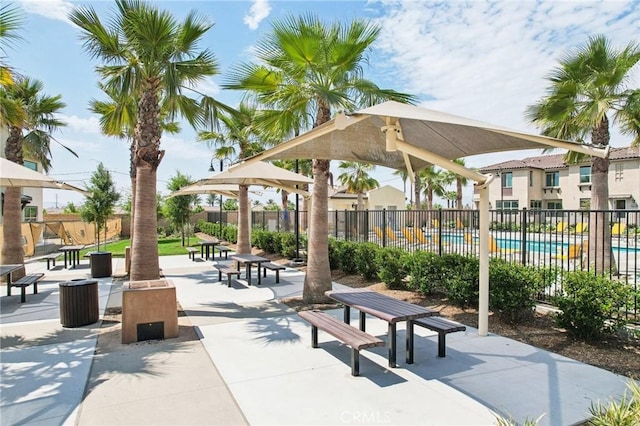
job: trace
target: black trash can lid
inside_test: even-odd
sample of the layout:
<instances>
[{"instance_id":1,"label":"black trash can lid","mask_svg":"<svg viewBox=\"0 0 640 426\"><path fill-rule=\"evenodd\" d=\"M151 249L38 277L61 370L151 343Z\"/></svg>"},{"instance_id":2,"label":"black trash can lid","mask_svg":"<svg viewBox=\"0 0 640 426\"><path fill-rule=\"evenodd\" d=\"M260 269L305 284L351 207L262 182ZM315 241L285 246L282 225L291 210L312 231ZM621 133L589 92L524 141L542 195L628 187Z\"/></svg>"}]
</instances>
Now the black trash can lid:
<instances>
[{"instance_id":1,"label":"black trash can lid","mask_svg":"<svg viewBox=\"0 0 640 426\"><path fill-rule=\"evenodd\" d=\"M72 279L74 280L59 283L59 287L64 287L79 286L86 285L97 284L98 282L97 280L81 279Z\"/></svg>"}]
</instances>

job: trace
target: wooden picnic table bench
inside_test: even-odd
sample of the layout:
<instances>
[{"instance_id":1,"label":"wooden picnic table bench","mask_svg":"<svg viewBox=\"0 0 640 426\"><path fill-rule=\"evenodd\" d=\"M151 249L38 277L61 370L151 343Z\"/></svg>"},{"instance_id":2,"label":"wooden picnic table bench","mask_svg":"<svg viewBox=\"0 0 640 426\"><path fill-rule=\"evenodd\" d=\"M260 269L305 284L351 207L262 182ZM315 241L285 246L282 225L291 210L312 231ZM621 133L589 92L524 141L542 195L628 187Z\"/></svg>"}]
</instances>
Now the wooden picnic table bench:
<instances>
[{"instance_id":1,"label":"wooden picnic table bench","mask_svg":"<svg viewBox=\"0 0 640 426\"><path fill-rule=\"evenodd\" d=\"M193 247L187 247L185 248L188 253L188 257L192 260L195 261L195 256L196 254L199 250L197 248Z\"/></svg>"},{"instance_id":2,"label":"wooden picnic table bench","mask_svg":"<svg viewBox=\"0 0 640 426\"><path fill-rule=\"evenodd\" d=\"M33 285L33 294L37 294L37 283L44 278L44 273L31 273L33 274L28 274L14 282L10 283L8 290L8 294L10 297L10 287L19 287L21 290L21 303L26 303L26 288L31 285Z\"/></svg>"},{"instance_id":3,"label":"wooden picnic table bench","mask_svg":"<svg viewBox=\"0 0 640 426\"><path fill-rule=\"evenodd\" d=\"M324 331L351 347L351 373L354 377L359 375L359 351L366 348L384 346L385 342L377 337L368 334L322 311L316 310L299 311L298 315L312 325L311 333L312 339L312 348L318 348L318 328Z\"/></svg>"},{"instance_id":4,"label":"wooden picnic table bench","mask_svg":"<svg viewBox=\"0 0 640 426\"><path fill-rule=\"evenodd\" d=\"M231 287L231 282L232 276L236 275L239 279L240 273L240 271L230 267L224 265L216 264L215 263L214 268L218 269L219 275L218 281L222 281L222 273L226 274L228 287Z\"/></svg>"},{"instance_id":5,"label":"wooden picnic table bench","mask_svg":"<svg viewBox=\"0 0 640 426\"><path fill-rule=\"evenodd\" d=\"M441 317L434 316L430 317L420 318L413 321L415 325L421 326L429 329L438 332L438 357L445 357L446 347L446 341L445 343L446 334L461 331L465 331L467 328L463 325Z\"/></svg>"},{"instance_id":6,"label":"wooden picnic table bench","mask_svg":"<svg viewBox=\"0 0 640 426\"><path fill-rule=\"evenodd\" d=\"M39 261L40 260L46 260L47 262L47 270L50 270L51 266L51 262L55 268L56 264L56 259L60 256L59 253L50 253L40 257Z\"/></svg>"},{"instance_id":7,"label":"wooden picnic table bench","mask_svg":"<svg viewBox=\"0 0 640 426\"><path fill-rule=\"evenodd\" d=\"M280 270L284 270L287 268L286 267L280 264L276 264L271 262L261 263L260 267L263 268L263 277L266 277L266 270L268 269L272 271L275 271L276 276L275 283L279 283L279 274Z\"/></svg>"},{"instance_id":8,"label":"wooden picnic table bench","mask_svg":"<svg viewBox=\"0 0 640 426\"><path fill-rule=\"evenodd\" d=\"M219 252L220 256L221 259L224 252L225 260L229 259L228 258L228 253L234 250L229 247L221 245L216 245L215 247L214 245L214 250L216 250Z\"/></svg>"}]
</instances>

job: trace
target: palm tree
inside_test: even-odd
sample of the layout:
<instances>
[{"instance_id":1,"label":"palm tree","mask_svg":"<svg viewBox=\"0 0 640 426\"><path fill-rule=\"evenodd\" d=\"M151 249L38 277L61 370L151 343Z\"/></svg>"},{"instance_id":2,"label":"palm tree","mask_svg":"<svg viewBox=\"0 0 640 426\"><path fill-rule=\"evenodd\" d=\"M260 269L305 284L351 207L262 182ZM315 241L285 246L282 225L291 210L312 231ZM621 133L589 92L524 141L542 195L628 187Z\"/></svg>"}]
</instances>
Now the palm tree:
<instances>
[{"instance_id":1,"label":"palm tree","mask_svg":"<svg viewBox=\"0 0 640 426\"><path fill-rule=\"evenodd\" d=\"M351 110L391 99L405 102L413 100L411 96L390 90L381 89L372 82L363 78L362 64L367 62L368 49L378 36L380 28L363 20L355 20L347 24L338 22L328 25L311 14L298 17L289 16L272 24L272 32L256 44L255 53L258 63L241 65L233 69L224 88L245 90L266 108L282 111L279 125L292 133L301 131L300 124L306 122L306 117L313 117L313 128L331 120L333 109ZM303 297L306 302L320 302L328 299L324 294L332 285L328 254L328 181L330 174L330 159L313 159L314 181L308 256L308 265L304 283Z\"/></svg>"},{"instance_id":2,"label":"palm tree","mask_svg":"<svg viewBox=\"0 0 640 426\"><path fill-rule=\"evenodd\" d=\"M264 150L259 138L258 131L255 126L256 109L248 103L242 102L235 113L222 114L219 119L223 128L220 132L208 131L200 131L198 140L209 142L217 147L215 155L220 158L237 158L241 160ZM238 219L237 254L251 254L251 240L249 232L249 216L248 185L239 185L238 199L239 205Z\"/></svg>"},{"instance_id":3,"label":"palm tree","mask_svg":"<svg viewBox=\"0 0 640 426\"><path fill-rule=\"evenodd\" d=\"M457 174L453 174L453 178L456 183L456 208L461 210L463 207L462 199L463 197L463 187L467 185L469 181L468 178L462 176ZM455 163L462 166L465 166L465 161L460 158L452 161Z\"/></svg>"},{"instance_id":4,"label":"palm tree","mask_svg":"<svg viewBox=\"0 0 640 426\"><path fill-rule=\"evenodd\" d=\"M341 162L338 167L345 171L339 175L338 179L342 185L345 185L348 192L357 194L357 210L363 210L364 206L363 198L363 194L368 191L379 187L379 182L368 174L374 170L375 166L368 164L356 162Z\"/></svg>"},{"instance_id":5,"label":"palm tree","mask_svg":"<svg viewBox=\"0 0 640 426\"><path fill-rule=\"evenodd\" d=\"M24 16L19 8L13 7L11 2L0 6L0 40L2 41L0 44L0 86L8 86L14 82L13 72L9 65L5 62L6 55L5 48L9 46L13 43L23 39L18 32L24 21Z\"/></svg>"},{"instance_id":6,"label":"palm tree","mask_svg":"<svg viewBox=\"0 0 640 426\"><path fill-rule=\"evenodd\" d=\"M24 150L28 152L41 162L44 170L48 170L49 165L51 134L65 124L54 116L66 105L61 100L61 95L49 96L42 93L43 87L42 82L19 76L14 83L7 86L0 87L0 96L21 106L20 120L16 117L4 123L8 128L8 136L5 147L5 157L9 160L21 165L24 163L23 156ZM4 189L3 242L0 254L0 263L7 264L24 264L21 236L21 187L8 187Z\"/></svg>"},{"instance_id":7,"label":"palm tree","mask_svg":"<svg viewBox=\"0 0 640 426\"><path fill-rule=\"evenodd\" d=\"M134 134L134 161L136 168L135 210L130 277L131 281L159 279L157 236L156 200L157 170L164 154L160 147L162 133L161 122L161 112L166 112L170 121L179 114L195 127L216 120L218 109L224 106L209 97L200 96L200 101L185 95L185 91L190 90L205 78L218 73L218 64L212 52L207 49L198 51L201 38L213 26L194 12L188 13L182 22L178 22L169 12L160 10L154 5L137 0L116 0L117 11L106 28L92 7L78 7L71 12L69 19L82 30L81 38L85 49L91 56L102 59L106 64L96 68L108 91L132 97L137 100L137 117Z\"/></svg>"},{"instance_id":8,"label":"palm tree","mask_svg":"<svg viewBox=\"0 0 640 426\"><path fill-rule=\"evenodd\" d=\"M590 136L592 144L603 147L609 145L610 135L610 114L612 114L614 122L618 122L625 133L633 136L636 144L640 139L640 89L630 90L626 86L634 68L640 60L640 46L633 41L621 50L614 49L603 35L592 37L573 54L567 54L548 77L549 83L546 96L527 109L527 117L541 129L543 134L554 137L584 141ZM595 235L600 236L597 243L595 238L590 238L589 261L590 266L599 273L611 270L612 264L609 217L598 218L596 211L607 210L609 206L608 176L609 158L592 157L591 162L591 205ZM571 154L568 161L579 161L579 156Z\"/></svg>"},{"instance_id":9,"label":"palm tree","mask_svg":"<svg viewBox=\"0 0 640 426\"><path fill-rule=\"evenodd\" d=\"M114 88L108 87L101 83L99 85L108 98L108 100L101 100L91 99L89 105L89 110L100 115L100 126L103 134L127 141L129 145L130 153L131 207L135 206L136 177L135 154L134 134L137 121L137 100L130 94L118 91ZM179 132L180 128L177 122L168 122L164 117L168 114L162 113L163 118L161 126L163 132L175 134ZM130 220L133 224L135 217L135 212L133 208L130 211ZM135 238L132 234L131 241Z\"/></svg>"},{"instance_id":10,"label":"palm tree","mask_svg":"<svg viewBox=\"0 0 640 426\"><path fill-rule=\"evenodd\" d=\"M433 210L433 203L434 195L444 196L446 183L448 179L441 170L432 165L418 172L418 177L424 189L424 193L427 198L427 210Z\"/></svg>"}]
</instances>

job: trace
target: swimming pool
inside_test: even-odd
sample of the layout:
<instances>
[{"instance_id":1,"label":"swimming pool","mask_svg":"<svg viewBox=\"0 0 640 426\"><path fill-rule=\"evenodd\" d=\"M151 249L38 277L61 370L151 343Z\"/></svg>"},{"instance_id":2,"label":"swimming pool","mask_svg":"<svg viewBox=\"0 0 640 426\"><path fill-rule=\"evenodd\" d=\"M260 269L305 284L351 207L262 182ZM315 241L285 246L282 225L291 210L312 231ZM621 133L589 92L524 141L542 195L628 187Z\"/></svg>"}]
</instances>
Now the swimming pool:
<instances>
[{"instance_id":1,"label":"swimming pool","mask_svg":"<svg viewBox=\"0 0 640 426\"><path fill-rule=\"evenodd\" d=\"M565 241L543 241L538 239L534 236L531 240L527 240L526 245L526 251L530 252L556 254L568 251L570 245L582 243L582 239L578 239L569 238ZM500 248L505 249L522 251L522 241L518 239L499 237L494 236ZM469 243L464 241L463 235L457 234L442 234L442 241L455 245L462 246ZM640 249L637 247L618 246L614 244L612 248L614 252L635 255L640 254ZM474 242L479 242L478 236L473 237Z\"/></svg>"}]
</instances>

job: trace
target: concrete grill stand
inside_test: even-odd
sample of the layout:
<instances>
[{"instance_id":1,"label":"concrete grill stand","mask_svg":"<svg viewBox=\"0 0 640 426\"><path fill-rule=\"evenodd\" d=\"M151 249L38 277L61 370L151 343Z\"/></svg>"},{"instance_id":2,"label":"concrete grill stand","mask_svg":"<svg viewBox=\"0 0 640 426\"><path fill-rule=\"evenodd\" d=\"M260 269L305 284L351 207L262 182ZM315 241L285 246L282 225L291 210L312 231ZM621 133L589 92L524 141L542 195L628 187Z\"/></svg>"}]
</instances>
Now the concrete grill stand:
<instances>
[{"instance_id":1,"label":"concrete grill stand","mask_svg":"<svg viewBox=\"0 0 640 426\"><path fill-rule=\"evenodd\" d=\"M172 338L178 337L178 323L176 290L172 281L164 279L144 281L132 281L124 286L122 297L122 343L134 343L139 341Z\"/></svg>"}]
</instances>

